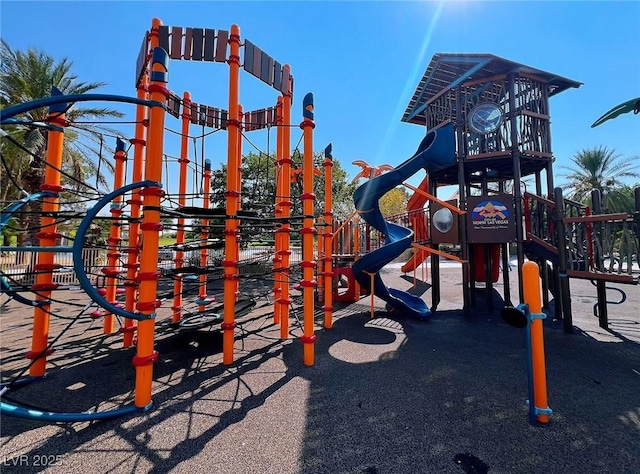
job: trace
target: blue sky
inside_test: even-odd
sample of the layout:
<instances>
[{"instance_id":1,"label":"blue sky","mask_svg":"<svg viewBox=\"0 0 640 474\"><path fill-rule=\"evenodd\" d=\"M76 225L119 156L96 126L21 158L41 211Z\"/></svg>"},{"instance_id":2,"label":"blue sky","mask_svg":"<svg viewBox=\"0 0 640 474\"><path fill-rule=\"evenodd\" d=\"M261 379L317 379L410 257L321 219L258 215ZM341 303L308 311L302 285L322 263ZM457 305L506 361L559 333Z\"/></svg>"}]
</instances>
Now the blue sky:
<instances>
[{"instance_id":1,"label":"blue sky","mask_svg":"<svg viewBox=\"0 0 640 474\"><path fill-rule=\"evenodd\" d=\"M609 108L640 95L640 2L499 2L460 1L298 2L225 2L113 1L107 2L1 1L1 35L15 50L35 46L58 58L66 56L74 62L74 70L83 81L107 81L104 92L135 96L133 80L138 49L153 17L159 17L165 25L227 29L234 23L240 26L242 39L248 39L282 63L290 63L295 80L293 123L301 122L301 99L306 92L314 92L316 125L313 148L319 150L332 141L335 155L353 178L359 169L350 164L354 160L397 165L413 153L425 131L421 126L399 122L403 112L434 53L490 53L584 83L581 88L568 90L551 99L552 135L556 177L563 172L560 168L580 149L604 145L627 157L640 157L640 117L628 114L593 129L589 126ZM196 102L227 109L227 69L223 64L171 61L169 88L179 94L188 89ZM278 93L245 72L241 77L241 101L246 111L273 105ZM204 150L215 166L225 158L223 133L206 140ZM248 136L257 148L274 150L275 134L268 140L264 132L253 132ZM167 138L165 151L176 156L179 152L177 141ZM179 122L169 116L167 126L178 130ZM293 128L292 145L296 144L302 131ZM246 142L244 151L254 149Z\"/></svg>"}]
</instances>

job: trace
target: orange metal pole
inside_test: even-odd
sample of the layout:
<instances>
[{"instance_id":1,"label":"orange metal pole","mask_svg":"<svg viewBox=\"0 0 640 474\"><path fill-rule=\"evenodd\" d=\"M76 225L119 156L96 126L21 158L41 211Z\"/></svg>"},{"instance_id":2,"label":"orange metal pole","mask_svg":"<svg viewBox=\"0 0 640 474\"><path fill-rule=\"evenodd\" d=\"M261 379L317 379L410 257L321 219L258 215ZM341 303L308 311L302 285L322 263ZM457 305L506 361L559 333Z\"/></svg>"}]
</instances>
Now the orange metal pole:
<instances>
[{"instance_id":1,"label":"orange metal pole","mask_svg":"<svg viewBox=\"0 0 640 474\"><path fill-rule=\"evenodd\" d=\"M188 176L188 165L190 161L188 157L189 143L189 132L191 117L191 98L190 93L185 91L183 95L182 106L181 141L179 164L179 190L178 203L181 207L186 205L186 197ZM176 323L181 321L183 296L183 275L180 273L176 273L174 285L174 300L172 308L172 322ZM178 246L175 255L175 268L178 269L182 268L184 264L184 253L181 247L185 240L185 219L181 217L177 219L176 243Z\"/></svg>"},{"instance_id":2,"label":"orange metal pole","mask_svg":"<svg viewBox=\"0 0 640 474\"><path fill-rule=\"evenodd\" d=\"M533 318L531 322L531 339L534 400L530 400L530 404L535 402L535 408L547 409L548 405L546 375L543 326L542 318ZM523 293L524 301L529 307L530 314L537 314L542 313L540 275L538 266L535 262L529 261L524 263L522 268L523 280ZM541 413L536 415L538 423L549 423L549 414Z\"/></svg>"},{"instance_id":3,"label":"orange metal pole","mask_svg":"<svg viewBox=\"0 0 640 474\"><path fill-rule=\"evenodd\" d=\"M48 131L46 161L44 183L40 186L40 190L55 193L55 196L45 198L42 206L41 229L37 235L40 247L53 247L56 243L56 239L62 235L57 232L56 215L59 208L59 193L64 189L61 185L61 174L64 137L63 128L67 126L67 121L64 113L68 104L59 104L50 107L46 123L58 128L53 128ZM53 282L52 275L53 270L59 266L54 263L55 252L39 252L37 256L37 262L34 268L36 272L36 280L31 289L36 292L36 301L40 303L34 309L34 317L32 333L31 349L25 356L34 361L29 370L31 376L44 376L46 369L46 358L53 350L47 351L49 330L49 317L51 292L59 286ZM61 95L57 89L53 88L52 95Z\"/></svg>"},{"instance_id":4,"label":"orange metal pole","mask_svg":"<svg viewBox=\"0 0 640 474\"><path fill-rule=\"evenodd\" d=\"M121 235L121 225L122 207L124 203L123 195L119 195L114 198L110 210L112 220L110 227L110 234L108 240L107 266L103 268L103 272L106 276L106 290L105 299L111 304L116 305L117 281L116 277L120 274L119 263L121 255L118 249L122 240ZM126 146L123 141L118 138L116 144L116 152L114 156L115 163L114 176L114 189L118 189L124 186L125 180L125 163L127 158L124 151ZM114 315L110 313L106 313L103 323L103 334L109 334L114 332L115 328L115 319Z\"/></svg>"},{"instance_id":5,"label":"orange metal pole","mask_svg":"<svg viewBox=\"0 0 640 474\"><path fill-rule=\"evenodd\" d=\"M222 328L223 332L223 364L231 364L234 359L235 313L236 291L236 280L238 276L238 263L236 259L238 254L238 222L236 218L239 205L239 191L237 187L238 180L237 176L239 159L238 153L239 131L239 87L240 47L240 28L232 24L228 41L230 48L229 63L229 118L227 122L228 142L227 172L226 211L228 217L225 221L225 258L223 262L224 272L224 307Z\"/></svg>"},{"instance_id":6,"label":"orange metal pole","mask_svg":"<svg viewBox=\"0 0 640 474\"><path fill-rule=\"evenodd\" d=\"M124 265L127 270L127 277L125 283L125 309L129 312L134 312L139 282L136 279L139 268L140 240L140 226L139 221L141 214L142 199L140 191L135 191L128 203L130 207L131 221L129 225L129 236L128 247L123 251L127 253L127 261ZM135 138L130 141L134 147L132 173L132 182L140 182L143 178L144 155L146 144L146 137L148 122L148 107L141 105L136 105ZM135 321L129 318L125 318L123 327L119 330L123 333L123 347L131 347L133 343L133 338L136 328ZM137 88L137 97L141 99L148 99L148 75L145 74Z\"/></svg>"},{"instance_id":7,"label":"orange metal pole","mask_svg":"<svg viewBox=\"0 0 640 474\"><path fill-rule=\"evenodd\" d=\"M302 236L303 261L301 265L303 270L303 277L301 284L303 291L303 335L301 339L303 346L303 361L305 365L310 366L314 364L314 345L316 338L314 331L314 290L317 284L314 278L314 270L317 263L313 260L314 254L314 238L316 231L314 227L314 202L317 197L313 193L313 149L314 109L313 94L309 93L303 98L303 122L299 125L303 130L304 151L303 156L303 193L300 198L303 206L303 227L300 232Z\"/></svg>"},{"instance_id":8,"label":"orange metal pole","mask_svg":"<svg viewBox=\"0 0 640 474\"><path fill-rule=\"evenodd\" d=\"M239 131L238 134L237 153L238 159L236 188L240 194L238 201L238 210L242 208L242 150L243 138L242 134L243 126L243 117L244 115L242 106L238 105L238 127ZM238 277L235 281L235 290L236 302L238 299L240 294L239 289L240 282ZM235 260L240 263L240 245L238 245Z\"/></svg>"},{"instance_id":9,"label":"orange metal pole","mask_svg":"<svg viewBox=\"0 0 640 474\"><path fill-rule=\"evenodd\" d=\"M208 260L208 250L207 245L209 237L209 219L204 217L201 221L201 239L200 260L200 265L203 269L207 266ZM204 163L203 190L203 195L202 204L204 209L208 209L209 207L211 183L211 178L212 174L211 169L211 161L205 158ZM207 297L207 273L202 273L199 278L199 292L198 297L199 311L202 312L204 311L208 302Z\"/></svg>"},{"instance_id":10,"label":"orange metal pole","mask_svg":"<svg viewBox=\"0 0 640 474\"><path fill-rule=\"evenodd\" d=\"M316 239L317 247L317 254L316 261L321 263L316 268L317 291L316 298L318 302L324 301L324 285L325 281L324 277L324 262L325 250L324 246L325 242L324 235L326 231L326 223L323 216L323 218L318 218L317 225L319 232ZM316 168L314 163L314 175L323 176L323 174L320 170Z\"/></svg>"},{"instance_id":11,"label":"orange metal pole","mask_svg":"<svg viewBox=\"0 0 640 474\"><path fill-rule=\"evenodd\" d=\"M157 282L160 275L157 267L159 240L159 233L162 228L159 209L164 192L161 187L162 177L163 147L165 112L164 107L153 107L149 114L149 132L148 153L145 165L145 179L158 182L158 185L148 187L142 191L144 212L141 228L144 245L141 253L140 270L137 278L140 282L139 297L136 308L142 316L147 314L148 318L138 322L137 354L132 360L136 370L135 397L135 405L140 408L147 407L151 402L151 398L153 363L157 360L158 354L154 349L154 333L155 311L161 304L157 299ZM166 104L169 93L167 87L169 54L161 48L154 48L152 56L149 90L151 100Z\"/></svg>"},{"instance_id":12,"label":"orange metal pole","mask_svg":"<svg viewBox=\"0 0 640 474\"><path fill-rule=\"evenodd\" d=\"M317 227L319 231L318 235L319 237L317 240L317 252L316 261L321 263L319 264L316 280L317 279L318 284L316 297L318 301L324 301L324 284L325 282L323 277L324 273L324 258L325 254L324 243L325 242L323 236L325 232L325 222L323 218L318 221Z\"/></svg>"},{"instance_id":13,"label":"orange metal pole","mask_svg":"<svg viewBox=\"0 0 640 474\"><path fill-rule=\"evenodd\" d=\"M152 18L152 26L149 32L149 54L151 55L154 49L159 46L159 29L162 25L162 21L158 18Z\"/></svg>"},{"instance_id":14,"label":"orange metal pole","mask_svg":"<svg viewBox=\"0 0 640 474\"><path fill-rule=\"evenodd\" d=\"M276 186L276 196L274 206L275 217L282 217L282 207L280 201L281 197L284 193L283 188L285 178L282 171L282 160L284 156L283 145L284 119L283 112L283 98L278 96L276 107L276 118L277 130L276 139L277 143L276 148L276 160L275 164ZM281 318L281 305L280 301L282 293L282 282L280 274L282 266L283 237L282 232L282 226L276 223L275 240L274 269L274 324L280 324Z\"/></svg>"},{"instance_id":15,"label":"orange metal pole","mask_svg":"<svg viewBox=\"0 0 640 474\"><path fill-rule=\"evenodd\" d=\"M325 158L323 164L325 171L325 181L324 185L325 203L324 222L325 224L323 237L324 243L324 258L323 256L324 270L323 276L325 289L323 310L324 312L324 327L328 329L332 328L332 320L333 308L332 304L333 288L333 271L332 267L333 261L332 243L333 235L332 231L333 227L333 218L332 175L333 162L331 153L332 149L331 144L325 150Z\"/></svg>"},{"instance_id":16,"label":"orange metal pole","mask_svg":"<svg viewBox=\"0 0 640 474\"><path fill-rule=\"evenodd\" d=\"M292 170L291 169L292 160L290 156L290 135L292 95L292 83L290 79L286 92L283 95L283 117L282 148L283 154L281 171L283 182L281 199L280 203L282 207L282 217L285 219L291 216L291 207L292 203L290 199ZM282 260L282 270L279 276L282 282L281 286L280 307L281 305L280 322L280 335L281 339L286 339L289 335L289 312L291 301L289 294L290 257L291 253L290 246L290 237L291 227L290 223L285 220L281 227L282 237L282 248L281 252ZM285 65L284 68L290 69L290 65Z\"/></svg>"}]
</instances>

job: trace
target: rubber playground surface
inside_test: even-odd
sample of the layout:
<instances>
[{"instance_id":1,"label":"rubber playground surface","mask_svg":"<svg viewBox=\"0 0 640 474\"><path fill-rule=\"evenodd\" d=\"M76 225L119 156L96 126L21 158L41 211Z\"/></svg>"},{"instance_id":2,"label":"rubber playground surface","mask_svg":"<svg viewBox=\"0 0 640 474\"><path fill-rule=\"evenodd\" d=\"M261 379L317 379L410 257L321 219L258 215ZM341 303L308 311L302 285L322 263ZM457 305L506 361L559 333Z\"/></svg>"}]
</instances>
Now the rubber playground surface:
<instances>
[{"instance_id":1,"label":"rubber playground surface","mask_svg":"<svg viewBox=\"0 0 640 474\"><path fill-rule=\"evenodd\" d=\"M561 322L549 317L544 321L549 404L554 411L548 426L531 426L526 413L527 383L524 332L506 325L500 318L502 284L498 282L491 296L494 310L487 310L485 290L476 291L476 305L470 318L463 317L460 269L445 265L442 272L442 301L428 322L390 317L378 299L374 319L370 317L370 298L336 309L333 329L322 329L318 311L314 367L303 366L301 342L295 337L281 341L278 327L272 324L272 306L259 297L256 311L242 317L236 330L236 357L233 365L223 366L219 327L175 333L158 316L156 348L161 355L154 367L154 406L150 411L110 420L52 425L2 416L0 457L3 472L164 473L172 472L207 473L636 473L640 472L640 286L618 286L626 292L626 302L609 306L610 331L601 330L593 313L597 290L589 281L571 280L575 334L564 335ZM49 377L11 392L12 400L37 407L66 412L109 409L131 401L134 380L133 349L121 348L121 334L103 335L100 323L84 317L61 339L49 361ZM29 348L32 309L11 301L2 311L2 356L3 382L25 366L24 354ZM431 302L430 286L390 265L382 270L387 285L409 290ZM259 295L265 286L242 280L240 289ZM53 318L50 333L56 335L70 320ZM82 292L70 290L64 297L70 302L86 302ZM291 336L301 335L295 316L291 318ZM512 294L517 293L516 272L511 271ZM58 306L59 313L71 316L76 312ZM618 292L609 290L609 300L619 300Z\"/></svg>"}]
</instances>

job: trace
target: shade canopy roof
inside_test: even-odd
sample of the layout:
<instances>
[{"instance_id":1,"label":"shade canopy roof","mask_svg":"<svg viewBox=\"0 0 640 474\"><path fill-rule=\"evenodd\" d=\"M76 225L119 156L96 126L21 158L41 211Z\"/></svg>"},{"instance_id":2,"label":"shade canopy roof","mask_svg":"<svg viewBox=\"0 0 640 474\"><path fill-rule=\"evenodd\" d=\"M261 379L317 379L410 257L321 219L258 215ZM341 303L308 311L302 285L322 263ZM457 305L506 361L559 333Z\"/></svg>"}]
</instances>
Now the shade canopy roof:
<instances>
[{"instance_id":1,"label":"shade canopy roof","mask_svg":"<svg viewBox=\"0 0 640 474\"><path fill-rule=\"evenodd\" d=\"M512 73L525 73L536 76L545 81L549 86L549 97L571 88L578 88L583 84L578 82L544 71L489 54L471 53L436 53L432 58L409 103L402 118L403 122L413 123L422 125L426 123L425 111L427 102L433 97L447 87L454 88L463 82L470 81Z\"/></svg>"}]
</instances>

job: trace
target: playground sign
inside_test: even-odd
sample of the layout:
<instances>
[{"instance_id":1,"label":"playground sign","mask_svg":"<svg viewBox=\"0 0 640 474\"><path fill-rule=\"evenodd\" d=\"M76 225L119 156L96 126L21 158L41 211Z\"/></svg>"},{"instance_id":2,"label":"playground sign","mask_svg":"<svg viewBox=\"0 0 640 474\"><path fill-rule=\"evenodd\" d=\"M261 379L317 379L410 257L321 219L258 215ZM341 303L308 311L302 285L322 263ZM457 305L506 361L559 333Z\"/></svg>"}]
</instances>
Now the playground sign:
<instances>
[{"instance_id":1,"label":"playground sign","mask_svg":"<svg viewBox=\"0 0 640 474\"><path fill-rule=\"evenodd\" d=\"M468 241L472 243L506 243L514 240L516 236L516 232L514 216L513 196L508 194L501 193L489 196L472 196L468 198L467 229Z\"/></svg>"}]
</instances>

